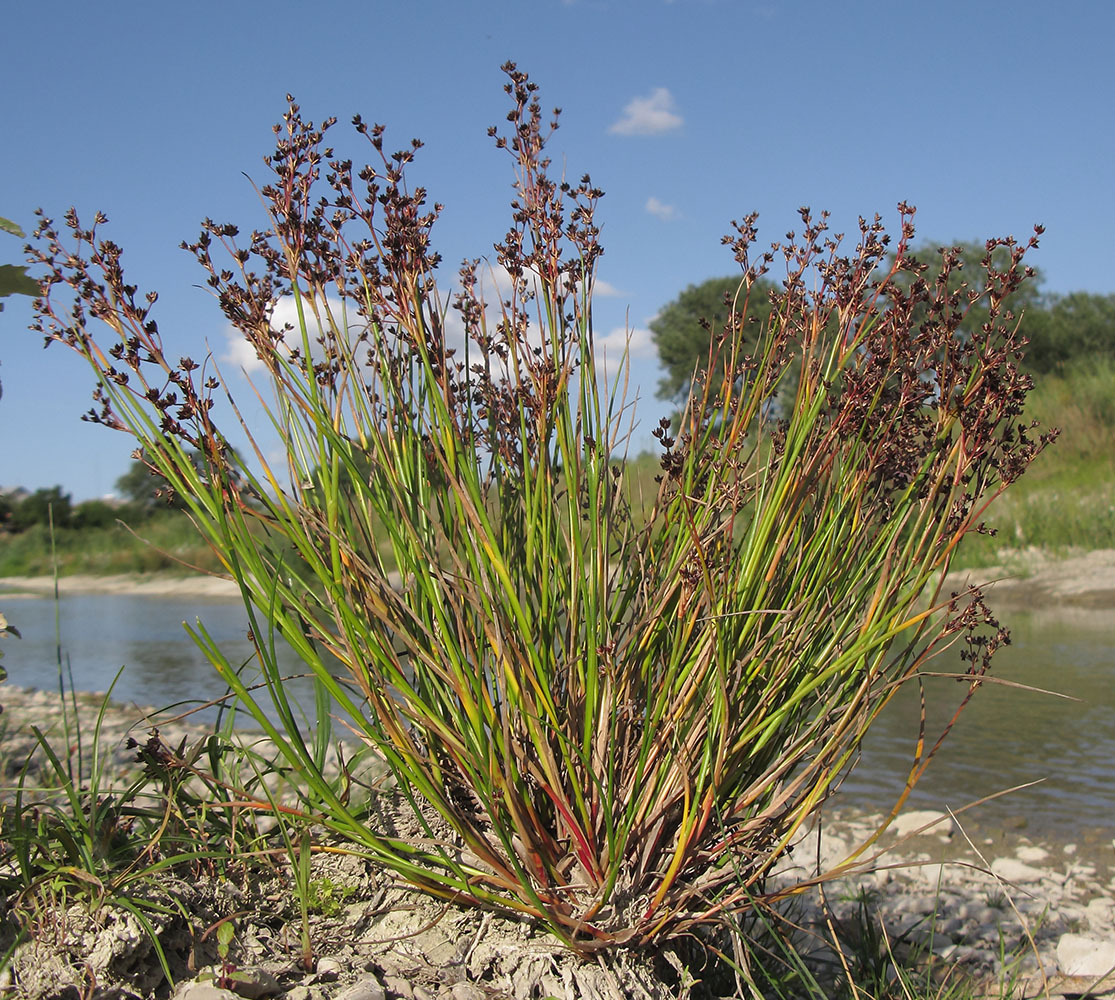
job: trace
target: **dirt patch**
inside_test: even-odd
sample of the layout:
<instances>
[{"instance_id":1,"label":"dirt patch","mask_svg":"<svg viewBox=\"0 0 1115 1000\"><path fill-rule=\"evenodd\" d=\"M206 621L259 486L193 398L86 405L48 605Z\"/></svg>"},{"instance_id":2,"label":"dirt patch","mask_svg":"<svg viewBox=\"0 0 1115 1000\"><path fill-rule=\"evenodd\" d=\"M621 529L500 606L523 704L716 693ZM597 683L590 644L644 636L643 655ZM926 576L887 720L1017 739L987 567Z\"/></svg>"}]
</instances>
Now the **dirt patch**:
<instances>
[{"instance_id":1,"label":"dirt patch","mask_svg":"<svg viewBox=\"0 0 1115 1000\"><path fill-rule=\"evenodd\" d=\"M1036 611L1053 607L1089 610L1109 610L1115 608L1115 548L1059 555L1055 555L1036 549L1005 553L1002 563L994 566L956 571L947 577L943 593L971 585L984 587L996 606Z\"/></svg>"}]
</instances>

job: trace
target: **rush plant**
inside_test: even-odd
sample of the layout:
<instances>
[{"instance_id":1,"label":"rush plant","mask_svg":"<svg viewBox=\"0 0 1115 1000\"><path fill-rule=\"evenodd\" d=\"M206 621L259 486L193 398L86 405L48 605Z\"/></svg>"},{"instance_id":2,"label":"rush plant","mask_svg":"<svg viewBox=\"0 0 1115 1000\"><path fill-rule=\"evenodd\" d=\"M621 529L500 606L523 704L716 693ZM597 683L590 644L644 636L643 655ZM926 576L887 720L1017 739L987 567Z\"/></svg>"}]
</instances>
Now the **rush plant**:
<instances>
[{"instance_id":1,"label":"rush plant","mask_svg":"<svg viewBox=\"0 0 1115 1000\"><path fill-rule=\"evenodd\" d=\"M1029 380L1015 366L1022 345L1001 300L1023 280L1025 244L992 240L981 280L957 290L948 250L935 277L907 255L913 210L900 205L900 236L892 248L877 217L846 243L803 209L801 235L753 260L754 217L727 239L742 269L739 300L674 433L663 424L660 491L645 523L631 520L621 469L628 412L621 392L602 386L594 363L591 297L598 255L597 191L587 175L575 183L554 178L545 148L553 129L527 76L508 63L509 127L490 133L513 160L518 194L494 263L511 279L499 302L485 303L479 262L464 264L451 302L436 286L431 234L438 212L404 175L420 144L388 154L382 128L354 120L374 163L359 169L328 147L291 98L261 194L269 224L248 235L209 220L189 250L202 266L223 313L254 348L269 381L268 427L244 427L255 454L239 462L217 415L236 410L212 358L200 364L165 348L151 306L123 276L120 248L69 213L61 230L43 216L33 259L46 267L37 329L86 357L98 379L91 419L133 435L146 461L177 493L242 591L271 705L262 705L200 623L194 637L306 785L303 813L362 848L402 879L441 898L538 919L577 950L659 942L753 905L785 847L840 780L878 710L946 644L962 641L974 692L1004 635L977 593L938 594L956 546L1048 441L1020 422ZM323 777L326 737L299 724L275 654L280 638L298 652L343 721L384 758L420 831L373 818ZM786 268L766 326L746 324L749 291L776 259ZM979 330L964 326L970 303L989 301L991 320ZM292 298L299 323L278 329L276 302ZM286 462L270 461L269 434L282 440ZM931 754L919 744L910 785ZM1005 270L991 264L997 246L1009 251Z\"/></svg>"}]
</instances>

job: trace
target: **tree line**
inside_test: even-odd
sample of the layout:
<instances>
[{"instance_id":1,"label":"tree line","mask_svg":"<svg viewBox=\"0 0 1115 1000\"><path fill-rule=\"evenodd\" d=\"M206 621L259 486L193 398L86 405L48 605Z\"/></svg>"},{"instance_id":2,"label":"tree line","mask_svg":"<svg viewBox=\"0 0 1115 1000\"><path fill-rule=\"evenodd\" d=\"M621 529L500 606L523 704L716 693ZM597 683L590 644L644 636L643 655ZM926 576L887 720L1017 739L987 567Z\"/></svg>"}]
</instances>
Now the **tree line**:
<instances>
[{"instance_id":1,"label":"tree line","mask_svg":"<svg viewBox=\"0 0 1115 1000\"><path fill-rule=\"evenodd\" d=\"M0 495L0 532L17 534L38 526L80 530L106 528L119 521L132 525L146 521L160 511L182 507L176 498L167 496L163 481L152 474L145 464L137 460L113 484L121 500L90 499L74 505L71 494L58 485L39 489L22 496L15 491Z\"/></svg>"},{"instance_id":2,"label":"tree line","mask_svg":"<svg viewBox=\"0 0 1115 1000\"><path fill-rule=\"evenodd\" d=\"M711 341L723 331L733 313L746 315L744 336L753 342L771 319L770 295L776 286L767 279L757 280L744 301L740 275L715 278L687 287L648 324L664 371L656 392L660 399L685 401L695 372L707 367ZM1042 273L1035 268L1035 276L1004 302L1020 322L1021 331L1029 342L1022 366L1034 374L1063 371L1081 360L1090 361L1097 358L1115 359L1115 296L1080 291L1061 295L1044 291ZM949 287L978 272L986 251L982 243L957 244L963 268L953 272ZM965 324L970 330L978 330L989 314L986 302L974 303ZM936 249L924 246L913 253L921 262L932 265L938 259Z\"/></svg>"}]
</instances>

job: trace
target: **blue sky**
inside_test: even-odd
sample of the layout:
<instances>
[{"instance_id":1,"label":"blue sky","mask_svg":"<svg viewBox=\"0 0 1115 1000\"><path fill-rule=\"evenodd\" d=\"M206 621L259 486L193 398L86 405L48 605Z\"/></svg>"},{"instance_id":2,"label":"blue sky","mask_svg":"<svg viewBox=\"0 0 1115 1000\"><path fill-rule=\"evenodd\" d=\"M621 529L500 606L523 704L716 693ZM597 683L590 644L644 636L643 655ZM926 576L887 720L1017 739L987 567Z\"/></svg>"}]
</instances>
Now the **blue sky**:
<instances>
[{"instance_id":1,"label":"blue sky","mask_svg":"<svg viewBox=\"0 0 1115 1000\"><path fill-rule=\"evenodd\" d=\"M630 328L633 338L632 380L640 389L641 446L666 406L654 398L658 374L646 322L686 285L733 271L735 264L719 240L734 219L758 210L761 242L775 240L796 224L798 205L831 211L834 230L854 232L858 216L879 213L893 226L900 199L916 205L919 236L934 243L1029 232L1036 221L1048 227L1034 261L1052 291L1115 292L1115 113L1115 77L1109 67L1115 5L1103 2L780 3L775 0L431 0L395 3L335 1L327 5L239 0L182 4L45 2L5 8L0 106L0 214L31 228L36 206L58 219L72 203L85 218L104 210L132 283L161 293L155 317L172 352L229 358L228 332L196 265L177 243L195 237L205 216L254 228L263 219L246 174L260 182L287 91L313 121L336 114L333 144L356 155L361 149L347 124L353 113L387 125L387 146L401 149L415 136L426 142L411 177L447 206L434 233L448 287L461 258L487 255L507 227L512 165L485 134L506 115L500 64L513 59L541 85L543 106L564 109L552 154L575 177L587 171L606 192L599 213L605 250L598 272L609 293L596 301L596 329L605 336ZM79 361L27 331L29 303L12 298L0 318L2 485L61 485L78 500L110 492L133 447L124 436L80 422L92 384ZM20 243L0 238L0 262L16 262ZM244 396L247 384L234 374L231 387Z\"/></svg>"}]
</instances>

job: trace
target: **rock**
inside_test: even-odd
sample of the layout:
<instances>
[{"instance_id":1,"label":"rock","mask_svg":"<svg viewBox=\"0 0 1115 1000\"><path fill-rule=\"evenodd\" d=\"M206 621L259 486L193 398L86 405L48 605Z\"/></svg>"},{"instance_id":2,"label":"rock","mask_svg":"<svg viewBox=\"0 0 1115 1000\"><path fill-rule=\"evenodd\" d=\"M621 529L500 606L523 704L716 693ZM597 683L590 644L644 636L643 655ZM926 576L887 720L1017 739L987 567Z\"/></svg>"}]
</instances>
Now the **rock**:
<instances>
[{"instance_id":1,"label":"rock","mask_svg":"<svg viewBox=\"0 0 1115 1000\"><path fill-rule=\"evenodd\" d=\"M896 838L901 838L913 833L923 827L930 827L922 832L926 835L934 835L946 837L951 837L955 831L955 824L951 816L944 812L929 810L912 810L900 814L891 825L890 830Z\"/></svg>"},{"instance_id":2,"label":"rock","mask_svg":"<svg viewBox=\"0 0 1115 1000\"><path fill-rule=\"evenodd\" d=\"M404 1000L413 1000L414 994L411 984L406 980L396 976L388 976L384 978L383 984L386 989Z\"/></svg>"},{"instance_id":3,"label":"rock","mask_svg":"<svg viewBox=\"0 0 1115 1000\"><path fill-rule=\"evenodd\" d=\"M1115 941L1105 940L1078 934L1066 933L1059 938L1056 950L1057 959L1064 974L1071 976L1102 977L1115 970Z\"/></svg>"},{"instance_id":4,"label":"rock","mask_svg":"<svg viewBox=\"0 0 1115 1000\"><path fill-rule=\"evenodd\" d=\"M991 871L1002 880L1013 883L1026 883L1039 882L1047 874L1043 871L1014 858L999 858L992 862Z\"/></svg>"},{"instance_id":5,"label":"rock","mask_svg":"<svg viewBox=\"0 0 1115 1000\"><path fill-rule=\"evenodd\" d=\"M485 992L478 987L469 983L461 982L456 984L451 988L450 995L453 1000L485 1000Z\"/></svg>"},{"instance_id":6,"label":"rock","mask_svg":"<svg viewBox=\"0 0 1115 1000\"><path fill-rule=\"evenodd\" d=\"M173 1000L239 1000L237 995L229 990L217 987L211 983L192 981L180 985L173 995Z\"/></svg>"},{"instance_id":7,"label":"rock","mask_svg":"<svg viewBox=\"0 0 1115 1000\"><path fill-rule=\"evenodd\" d=\"M343 970L342 963L333 958L323 957L318 961L316 971L316 982L332 982L337 980L340 976Z\"/></svg>"},{"instance_id":8,"label":"rock","mask_svg":"<svg viewBox=\"0 0 1115 1000\"><path fill-rule=\"evenodd\" d=\"M335 1000L386 1000L386 991L377 979L371 977L360 980L337 995Z\"/></svg>"},{"instance_id":9,"label":"rock","mask_svg":"<svg viewBox=\"0 0 1115 1000\"><path fill-rule=\"evenodd\" d=\"M229 975L230 984L232 989L238 996L247 1000L260 1000L267 997L275 996L283 992L283 988L276 978L267 970L256 967L245 967L237 970Z\"/></svg>"},{"instance_id":10,"label":"rock","mask_svg":"<svg viewBox=\"0 0 1115 1000\"><path fill-rule=\"evenodd\" d=\"M1115 905L1108 899L1097 898L1089 901L1085 907L1085 918L1091 927L1095 929L1109 928L1115 921Z\"/></svg>"},{"instance_id":11,"label":"rock","mask_svg":"<svg viewBox=\"0 0 1115 1000\"><path fill-rule=\"evenodd\" d=\"M930 864L921 866L917 870L917 876L924 886L931 890L936 889L947 882L948 866L941 864Z\"/></svg>"},{"instance_id":12,"label":"rock","mask_svg":"<svg viewBox=\"0 0 1115 1000\"><path fill-rule=\"evenodd\" d=\"M1016 853L1017 857L1024 862L1029 863L1039 863L1049 858L1049 852L1042 847L1030 845L1023 845L1017 848Z\"/></svg>"}]
</instances>

